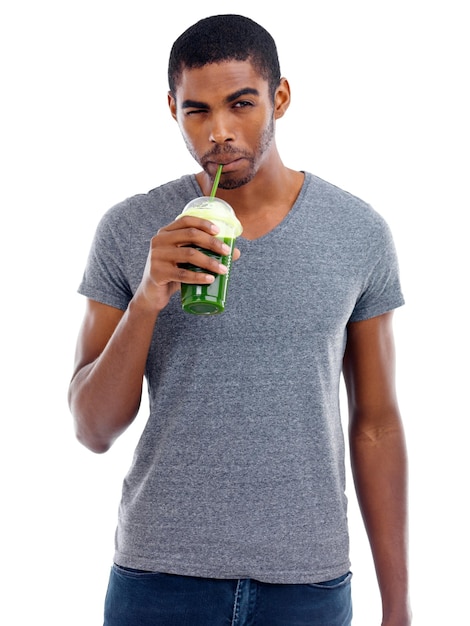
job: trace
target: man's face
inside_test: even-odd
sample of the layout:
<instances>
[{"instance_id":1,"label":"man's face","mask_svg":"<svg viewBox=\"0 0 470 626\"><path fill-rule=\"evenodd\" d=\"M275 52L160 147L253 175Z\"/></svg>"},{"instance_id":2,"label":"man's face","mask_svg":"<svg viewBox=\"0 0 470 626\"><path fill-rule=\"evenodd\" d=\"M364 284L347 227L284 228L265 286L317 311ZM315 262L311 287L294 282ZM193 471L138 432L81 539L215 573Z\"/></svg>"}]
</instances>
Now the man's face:
<instances>
[{"instance_id":1,"label":"man's face","mask_svg":"<svg viewBox=\"0 0 470 626\"><path fill-rule=\"evenodd\" d=\"M189 152L210 177L214 179L219 163L224 165L219 185L222 189L235 189L251 181L267 156L274 137L274 111L267 81L258 74L249 61L229 61L192 69L185 69L176 89L175 98L169 96L170 109L180 128Z\"/></svg>"}]
</instances>

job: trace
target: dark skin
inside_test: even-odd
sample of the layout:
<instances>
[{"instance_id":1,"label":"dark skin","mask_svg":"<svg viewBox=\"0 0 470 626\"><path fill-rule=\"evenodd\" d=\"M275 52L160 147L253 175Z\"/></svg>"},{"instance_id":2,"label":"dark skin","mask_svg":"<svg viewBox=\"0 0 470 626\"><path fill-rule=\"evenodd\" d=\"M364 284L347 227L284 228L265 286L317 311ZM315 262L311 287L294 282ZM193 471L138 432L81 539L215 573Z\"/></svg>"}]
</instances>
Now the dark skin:
<instances>
[{"instance_id":1,"label":"dark skin","mask_svg":"<svg viewBox=\"0 0 470 626\"><path fill-rule=\"evenodd\" d=\"M218 195L232 205L244 228L243 237L258 239L279 224L290 210L302 186L303 174L285 167L277 150L274 131L276 121L283 116L291 101L288 81L282 79L273 99L266 82L248 62L231 61L183 71L175 93L168 96L170 112L178 124L188 149L203 168L196 176L202 195L209 195L218 163L224 164ZM208 221L193 217L184 217L159 230L152 239L143 278L127 310L123 311L89 300L78 339L74 371L69 390L69 400L78 439L94 452L105 452L133 421L139 410L146 361L154 326L161 311L182 282L206 284L213 280L211 274L197 273L181 268L179 264L189 262L216 273L225 271L216 261L188 244L224 254L223 244L215 236L216 228ZM368 320L349 324L343 368L349 403L351 461L358 498L371 545L383 602L383 626L409 626L411 621L408 599L407 548L407 475L405 442L395 390L395 368L392 314L388 313Z\"/></svg>"}]
</instances>

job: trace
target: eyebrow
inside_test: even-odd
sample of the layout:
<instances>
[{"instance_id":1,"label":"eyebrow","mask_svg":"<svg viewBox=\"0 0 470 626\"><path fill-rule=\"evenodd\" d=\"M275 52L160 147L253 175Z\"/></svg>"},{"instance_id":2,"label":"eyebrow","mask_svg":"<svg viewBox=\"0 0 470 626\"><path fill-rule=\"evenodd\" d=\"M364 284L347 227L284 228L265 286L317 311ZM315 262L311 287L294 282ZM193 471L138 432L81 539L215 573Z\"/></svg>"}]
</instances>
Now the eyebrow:
<instances>
[{"instance_id":1,"label":"eyebrow","mask_svg":"<svg viewBox=\"0 0 470 626\"><path fill-rule=\"evenodd\" d=\"M225 99L225 103L229 104L230 103L245 95L251 95L258 96L260 95L258 90L254 88L247 87L239 90L229 95ZM210 108L208 104L204 102L188 99L182 102L182 108L187 108L206 109Z\"/></svg>"}]
</instances>

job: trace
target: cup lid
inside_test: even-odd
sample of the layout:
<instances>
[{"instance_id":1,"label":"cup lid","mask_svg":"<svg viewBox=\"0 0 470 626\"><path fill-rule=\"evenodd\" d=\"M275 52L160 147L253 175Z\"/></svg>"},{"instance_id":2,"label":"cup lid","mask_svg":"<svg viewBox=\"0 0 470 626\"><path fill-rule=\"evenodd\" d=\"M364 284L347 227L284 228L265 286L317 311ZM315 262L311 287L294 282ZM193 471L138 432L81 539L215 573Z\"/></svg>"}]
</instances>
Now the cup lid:
<instances>
[{"instance_id":1,"label":"cup lid","mask_svg":"<svg viewBox=\"0 0 470 626\"><path fill-rule=\"evenodd\" d=\"M185 207L182 212L176 219L178 219L186 215L196 216L216 222L221 222L228 225L235 230L234 235L238 237L243 231L242 225L236 216L232 207L225 201L216 197L202 196L191 200Z\"/></svg>"}]
</instances>

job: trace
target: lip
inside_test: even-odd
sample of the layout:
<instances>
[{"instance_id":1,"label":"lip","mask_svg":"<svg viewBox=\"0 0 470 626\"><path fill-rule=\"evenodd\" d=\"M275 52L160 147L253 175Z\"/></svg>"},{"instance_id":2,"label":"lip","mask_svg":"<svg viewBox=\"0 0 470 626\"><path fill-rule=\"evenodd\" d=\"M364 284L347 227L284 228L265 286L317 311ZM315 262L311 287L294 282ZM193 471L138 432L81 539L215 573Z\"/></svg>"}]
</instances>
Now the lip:
<instances>
[{"instance_id":1,"label":"lip","mask_svg":"<svg viewBox=\"0 0 470 626\"><path fill-rule=\"evenodd\" d=\"M224 161L226 160L220 160L211 162L211 165L216 171L219 165L223 165L222 174L238 169L241 163L245 159L242 157L234 159Z\"/></svg>"}]
</instances>

